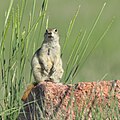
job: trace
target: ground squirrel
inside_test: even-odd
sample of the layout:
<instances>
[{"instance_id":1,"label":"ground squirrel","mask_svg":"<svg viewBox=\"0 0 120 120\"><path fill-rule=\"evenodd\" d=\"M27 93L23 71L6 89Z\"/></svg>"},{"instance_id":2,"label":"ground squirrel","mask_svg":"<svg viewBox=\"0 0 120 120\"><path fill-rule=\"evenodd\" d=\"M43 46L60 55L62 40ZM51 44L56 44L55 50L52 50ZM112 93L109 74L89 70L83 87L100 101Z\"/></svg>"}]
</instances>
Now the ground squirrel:
<instances>
[{"instance_id":1,"label":"ground squirrel","mask_svg":"<svg viewBox=\"0 0 120 120\"><path fill-rule=\"evenodd\" d=\"M42 44L41 48L38 49L33 56L31 63L33 74L34 77L36 82L39 82L47 80L51 80L55 82L59 82L63 74L62 62L61 57L60 46L59 41L59 37L58 30L56 29L47 29L44 35L44 40Z\"/></svg>"}]
</instances>

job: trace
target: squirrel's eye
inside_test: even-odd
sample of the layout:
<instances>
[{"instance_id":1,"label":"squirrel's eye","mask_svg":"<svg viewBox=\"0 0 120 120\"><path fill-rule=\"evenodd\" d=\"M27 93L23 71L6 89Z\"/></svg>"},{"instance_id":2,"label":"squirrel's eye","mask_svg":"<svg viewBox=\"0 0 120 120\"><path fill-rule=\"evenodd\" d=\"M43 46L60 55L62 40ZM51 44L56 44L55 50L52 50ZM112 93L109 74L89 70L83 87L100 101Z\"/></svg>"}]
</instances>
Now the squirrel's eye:
<instances>
[{"instance_id":1,"label":"squirrel's eye","mask_svg":"<svg viewBox=\"0 0 120 120\"><path fill-rule=\"evenodd\" d=\"M55 33L56 32L59 30L55 29Z\"/></svg>"},{"instance_id":2,"label":"squirrel's eye","mask_svg":"<svg viewBox=\"0 0 120 120\"><path fill-rule=\"evenodd\" d=\"M48 30L46 28L46 33L48 33Z\"/></svg>"}]
</instances>

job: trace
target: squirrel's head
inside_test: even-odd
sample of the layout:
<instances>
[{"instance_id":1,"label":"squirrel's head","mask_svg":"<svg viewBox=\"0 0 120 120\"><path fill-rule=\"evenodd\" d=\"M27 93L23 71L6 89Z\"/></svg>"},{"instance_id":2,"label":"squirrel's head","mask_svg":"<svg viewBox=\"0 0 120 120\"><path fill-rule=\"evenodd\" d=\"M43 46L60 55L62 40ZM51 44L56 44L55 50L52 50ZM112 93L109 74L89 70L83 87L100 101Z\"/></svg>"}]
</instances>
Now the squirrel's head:
<instances>
[{"instance_id":1,"label":"squirrel's head","mask_svg":"<svg viewBox=\"0 0 120 120\"><path fill-rule=\"evenodd\" d=\"M47 30L46 28L46 31L44 35L44 40L47 41L59 41L59 37L58 30L56 28L50 29L52 28L48 28Z\"/></svg>"}]
</instances>

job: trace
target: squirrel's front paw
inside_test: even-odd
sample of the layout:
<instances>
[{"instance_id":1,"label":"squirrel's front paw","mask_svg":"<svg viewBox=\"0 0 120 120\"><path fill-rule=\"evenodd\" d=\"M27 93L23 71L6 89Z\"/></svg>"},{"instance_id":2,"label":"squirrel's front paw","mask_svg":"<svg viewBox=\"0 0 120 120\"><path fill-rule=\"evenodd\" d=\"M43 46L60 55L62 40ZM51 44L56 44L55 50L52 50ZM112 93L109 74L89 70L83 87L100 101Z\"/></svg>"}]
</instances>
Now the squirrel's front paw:
<instances>
[{"instance_id":1,"label":"squirrel's front paw","mask_svg":"<svg viewBox=\"0 0 120 120\"><path fill-rule=\"evenodd\" d=\"M49 74L49 71L48 70L44 70L44 74L47 75Z\"/></svg>"},{"instance_id":2,"label":"squirrel's front paw","mask_svg":"<svg viewBox=\"0 0 120 120\"><path fill-rule=\"evenodd\" d=\"M46 65L44 65L43 70L48 73L50 72L48 71L50 71L48 66Z\"/></svg>"},{"instance_id":3,"label":"squirrel's front paw","mask_svg":"<svg viewBox=\"0 0 120 120\"><path fill-rule=\"evenodd\" d=\"M52 69L52 72L55 72L56 70L54 66Z\"/></svg>"}]
</instances>

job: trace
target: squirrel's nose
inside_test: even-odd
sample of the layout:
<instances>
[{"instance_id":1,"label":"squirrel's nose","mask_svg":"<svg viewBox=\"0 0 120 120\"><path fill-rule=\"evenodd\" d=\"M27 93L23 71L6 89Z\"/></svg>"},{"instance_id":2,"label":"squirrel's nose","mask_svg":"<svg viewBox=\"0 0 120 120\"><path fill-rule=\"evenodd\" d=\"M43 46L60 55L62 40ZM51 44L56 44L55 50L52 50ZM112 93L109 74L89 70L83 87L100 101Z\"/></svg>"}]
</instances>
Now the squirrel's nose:
<instances>
[{"instance_id":1,"label":"squirrel's nose","mask_svg":"<svg viewBox=\"0 0 120 120\"><path fill-rule=\"evenodd\" d=\"M48 32L48 35L52 35L52 32Z\"/></svg>"}]
</instances>

